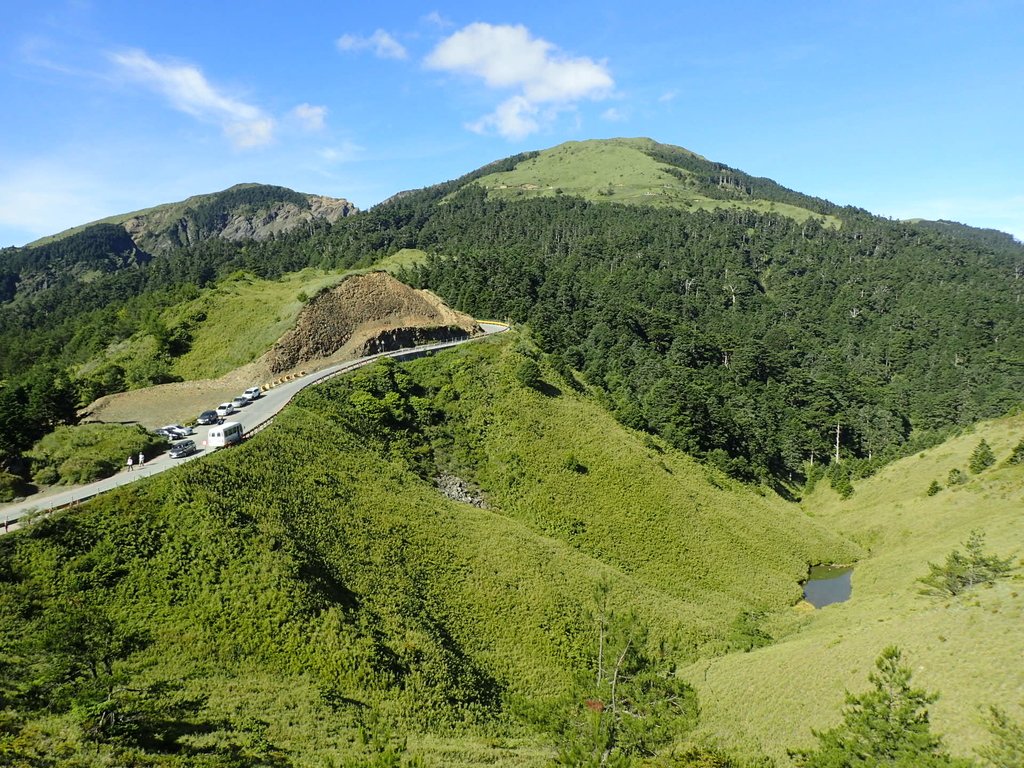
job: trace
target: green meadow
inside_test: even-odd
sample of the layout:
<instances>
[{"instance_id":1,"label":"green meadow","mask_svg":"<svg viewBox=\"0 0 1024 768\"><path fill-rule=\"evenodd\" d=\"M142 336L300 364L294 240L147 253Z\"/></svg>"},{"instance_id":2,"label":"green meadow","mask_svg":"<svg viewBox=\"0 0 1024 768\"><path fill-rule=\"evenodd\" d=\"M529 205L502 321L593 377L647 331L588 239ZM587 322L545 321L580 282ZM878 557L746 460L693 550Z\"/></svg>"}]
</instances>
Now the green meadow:
<instances>
[{"instance_id":1,"label":"green meadow","mask_svg":"<svg viewBox=\"0 0 1024 768\"><path fill-rule=\"evenodd\" d=\"M990 738L984 726L989 705L1004 708L1019 721L1024 711L1024 597L1020 569L1013 578L944 599L924 595L919 579L929 574L929 563L942 564L952 550L962 551L972 530L984 533L986 551L1004 557L1024 554L1024 465L1006 466L1004 462L1024 434L1024 416L1018 415L985 423L938 446L886 466L875 476L856 482L854 495L844 501L823 483L802 504L815 521L861 545L867 554L855 564L852 599L814 611L796 611L778 628L786 633L777 644L751 653L698 662L685 673L698 689L708 731L730 743L768 752L786 765L785 749L812 745L811 728L821 730L838 722L844 691L863 692L875 658L886 645L896 644L913 670L915 684L941 696L931 708L933 729L944 736L953 753L968 757ZM968 470L971 454L984 438L1000 463L976 475ZM969 479L963 484L948 486L947 477L957 468ZM933 479L944 488L928 496Z\"/></svg>"}]
</instances>

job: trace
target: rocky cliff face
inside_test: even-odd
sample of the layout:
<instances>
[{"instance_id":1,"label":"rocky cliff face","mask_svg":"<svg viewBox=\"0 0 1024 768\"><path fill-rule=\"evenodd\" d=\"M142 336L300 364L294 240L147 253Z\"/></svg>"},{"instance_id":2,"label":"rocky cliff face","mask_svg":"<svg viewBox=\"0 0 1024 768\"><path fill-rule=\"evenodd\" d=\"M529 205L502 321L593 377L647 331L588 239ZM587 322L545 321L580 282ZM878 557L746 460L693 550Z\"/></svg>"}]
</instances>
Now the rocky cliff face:
<instances>
[{"instance_id":1,"label":"rocky cliff face","mask_svg":"<svg viewBox=\"0 0 1024 768\"><path fill-rule=\"evenodd\" d=\"M153 257L215 238L233 241L264 240L279 234L321 223L331 224L358 211L353 204L344 199L302 194L282 187L252 184L242 184L217 193L192 197L182 201L113 217L72 229L19 248L0 249L0 304L18 297L40 293L60 284L88 280L96 275L144 265Z\"/></svg>"}]
</instances>

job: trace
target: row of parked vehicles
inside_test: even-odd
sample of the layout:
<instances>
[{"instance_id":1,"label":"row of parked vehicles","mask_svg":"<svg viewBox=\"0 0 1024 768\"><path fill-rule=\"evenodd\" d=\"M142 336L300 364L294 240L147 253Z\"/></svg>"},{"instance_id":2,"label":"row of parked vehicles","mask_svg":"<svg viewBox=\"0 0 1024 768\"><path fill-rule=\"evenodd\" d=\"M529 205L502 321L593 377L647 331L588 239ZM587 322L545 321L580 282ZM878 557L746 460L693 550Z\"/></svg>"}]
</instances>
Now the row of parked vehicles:
<instances>
[{"instance_id":1,"label":"row of parked vehicles","mask_svg":"<svg viewBox=\"0 0 1024 768\"><path fill-rule=\"evenodd\" d=\"M202 412L197 418L195 424L209 426L206 447L216 448L241 442L243 434L242 423L235 421L225 421L226 417L236 412L262 396L261 387L251 387L231 401L220 404L216 409ZM169 452L170 458L183 458L196 452L199 446L189 437L195 434L195 429L191 426L172 424L154 430L155 434L162 436L174 443Z\"/></svg>"}]
</instances>

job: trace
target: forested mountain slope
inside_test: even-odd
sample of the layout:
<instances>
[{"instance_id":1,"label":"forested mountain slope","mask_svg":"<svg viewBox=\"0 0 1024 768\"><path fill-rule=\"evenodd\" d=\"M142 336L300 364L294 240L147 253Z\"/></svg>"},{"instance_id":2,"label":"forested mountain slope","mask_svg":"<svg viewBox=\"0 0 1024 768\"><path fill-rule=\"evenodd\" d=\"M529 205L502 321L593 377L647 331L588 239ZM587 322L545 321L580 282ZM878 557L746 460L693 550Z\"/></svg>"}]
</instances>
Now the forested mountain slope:
<instances>
[{"instance_id":1,"label":"forested mountain slope","mask_svg":"<svg viewBox=\"0 0 1024 768\"><path fill-rule=\"evenodd\" d=\"M186 331L160 314L197 296L197 289L245 269L260 278L276 278L310 266L333 270L368 264L407 248L429 253L429 263L405 272L406 280L435 291L461 312L529 323L542 347L607 394L607 405L625 424L650 431L742 478L796 483L834 451L838 431L840 456L859 460L835 468L840 475L860 475L951 428L1006 412L1024 389L1024 318L1019 301L1024 283L1024 246L1011 239L957 225L890 221L799 193L681 149L639 139L578 143L508 158L450 182L399 194L371 210L330 223L323 220L261 242L209 239L156 255L148 262L67 283L0 308L0 374L8 381L0 396L37 433L72 419L84 391L75 369L145 327L169 343ZM630 196L602 194L588 183L612 172L629 177ZM665 183L682 194L677 208L657 202ZM175 345L165 343L166 369L175 367ZM19 445L9 445L3 455L18 456Z\"/></svg>"},{"instance_id":2,"label":"forested mountain slope","mask_svg":"<svg viewBox=\"0 0 1024 768\"><path fill-rule=\"evenodd\" d=\"M319 222L332 223L355 212L355 207L346 200L303 194L281 187L253 184L240 184L218 193L194 196L183 201L116 216L77 227L19 248L0 248L0 303L29 296L74 282L91 281L98 276L130 267L143 267L155 256L196 245L212 238L236 242L260 241L300 228L308 228Z\"/></svg>"},{"instance_id":3,"label":"forested mountain slope","mask_svg":"<svg viewBox=\"0 0 1024 768\"><path fill-rule=\"evenodd\" d=\"M556 198L514 202L489 199L482 190L469 186L437 209L414 242L434 257L409 276L418 284L429 286L465 312L529 322L540 343L608 393L610 406L626 424L660 433L680 448L711 458L739 476L799 476L813 456L819 461L833 452L838 424L841 455L868 459L898 454L914 433L940 429L1001 413L1019 402L1024 380L1024 315L1020 303L1024 247L1014 242L990 243L846 211L839 230L778 215L739 211L685 212Z\"/></svg>"}]
</instances>

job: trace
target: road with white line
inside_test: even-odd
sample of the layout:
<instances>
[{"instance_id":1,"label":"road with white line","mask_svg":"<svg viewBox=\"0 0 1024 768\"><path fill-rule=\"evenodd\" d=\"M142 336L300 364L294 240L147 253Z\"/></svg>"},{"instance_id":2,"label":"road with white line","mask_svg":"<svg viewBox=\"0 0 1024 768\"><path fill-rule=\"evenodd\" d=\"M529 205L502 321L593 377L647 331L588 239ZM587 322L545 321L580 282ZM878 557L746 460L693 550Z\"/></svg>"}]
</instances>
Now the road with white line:
<instances>
[{"instance_id":1,"label":"road with white line","mask_svg":"<svg viewBox=\"0 0 1024 768\"><path fill-rule=\"evenodd\" d=\"M301 390L335 376L357 369L383 357L401 358L415 356L455 346L508 330L508 325L494 322L479 322L485 334L475 337L383 352L344 362L285 382L267 391L257 400L230 416L225 420L242 422L246 437L268 425L272 420ZM116 475L85 485L33 495L23 501L0 505L0 533L15 529L15 522L27 514L67 507L107 491L170 469L185 462L198 459L208 452L203 446L206 427L199 427L193 438L200 450L191 456L179 459L171 459L166 452L146 462L143 467L136 466L130 471L124 469Z\"/></svg>"}]
</instances>

